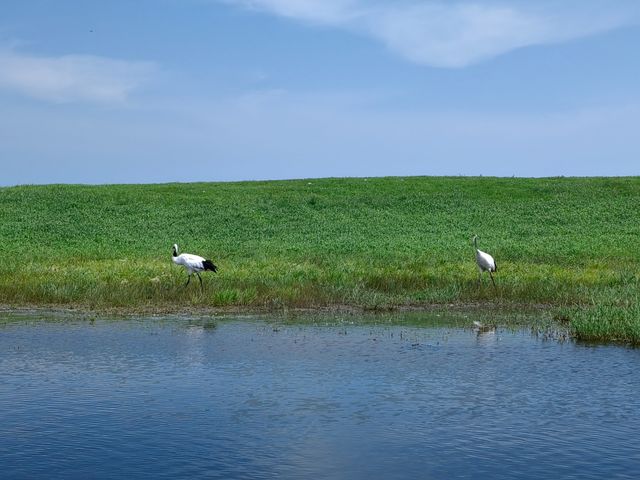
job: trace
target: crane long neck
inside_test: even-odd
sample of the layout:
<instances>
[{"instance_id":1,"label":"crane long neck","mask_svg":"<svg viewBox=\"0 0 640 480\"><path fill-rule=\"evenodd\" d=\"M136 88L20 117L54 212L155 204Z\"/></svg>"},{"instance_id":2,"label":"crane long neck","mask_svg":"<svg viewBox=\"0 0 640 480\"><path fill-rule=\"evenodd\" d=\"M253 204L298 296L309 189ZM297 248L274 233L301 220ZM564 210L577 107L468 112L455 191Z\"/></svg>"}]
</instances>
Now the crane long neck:
<instances>
[{"instance_id":1,"label":"crane long neck","mask_svg":"<svg viewBox=\"0 0 640 480\"><path fill-rule=\"evenodd\" d=\"M474 236L473 241L474 247L477 251L478 250L477 243L477 236Z\"/></svg>"}]
</instances>

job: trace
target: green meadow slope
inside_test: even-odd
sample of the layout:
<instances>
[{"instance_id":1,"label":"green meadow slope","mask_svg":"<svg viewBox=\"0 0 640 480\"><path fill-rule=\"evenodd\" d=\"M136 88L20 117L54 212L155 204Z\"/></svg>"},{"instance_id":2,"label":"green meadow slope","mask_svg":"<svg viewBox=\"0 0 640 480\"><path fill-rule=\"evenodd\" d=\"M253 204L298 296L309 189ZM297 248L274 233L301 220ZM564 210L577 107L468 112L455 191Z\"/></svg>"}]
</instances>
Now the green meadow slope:
<instances>
[{"instance_id":1,"label":"green meadow slope","mask_svg":"<svg viewBox=\"0 0 640 480\"><path fill-rule=\"evenodd\" d=\"M0 262L0 303L9 306L58 306L103 309L173 311L190 308L230 307L244 309L350 306L367 309L478 304L487 308L542 306L559 317L568 318L580 338L640 341L640 178L550 178L544 179L396 177L365 179L322 179L258 182L99 186L57 185L0 188L0 236L3 252ZM201 292L196 281L184 289L185 273L171 262L171 245L177 242L182 250L211 258L219 267L219 274L203 274L205 289ZM496 291L486 277L479 288L470 237L476 232L480 237L479 247L495 256L498 264Z\"/></svg>"}]
</instances>

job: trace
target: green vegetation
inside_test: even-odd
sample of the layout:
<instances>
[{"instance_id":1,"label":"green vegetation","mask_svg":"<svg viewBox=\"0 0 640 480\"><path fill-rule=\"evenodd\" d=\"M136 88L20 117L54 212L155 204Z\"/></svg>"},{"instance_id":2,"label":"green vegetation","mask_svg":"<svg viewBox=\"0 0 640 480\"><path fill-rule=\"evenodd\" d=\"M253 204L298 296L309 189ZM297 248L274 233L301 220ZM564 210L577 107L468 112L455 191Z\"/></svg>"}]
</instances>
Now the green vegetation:
<instances>
[{"instance_id":1,"label":"green vegetation","mask_svg":"<svg viewBox=\"0 0 640 480\"><path fill-rule=\"evenodd\" d=\"M250 310L351 307L368 310L474 305L484 309L542 308L544 312L569 321L578 339L640 341L640 178L565 178L537 179L412 177L408 178L331 179L261 182L92 186L23 186L0 189L0 238L4 250L0 264L0 303L10 306L51 306L106 310L171 312L192 309L225 308ZM203 274L205 289L201 293L197 282L183 288L187 275L169 259L173 242L184 251L211 257L220 269L218 274ZM470 237L479 234L479 247L496 257L498 290L494 290L487 276L479 288Z\"/></svg>"}]
</instances>

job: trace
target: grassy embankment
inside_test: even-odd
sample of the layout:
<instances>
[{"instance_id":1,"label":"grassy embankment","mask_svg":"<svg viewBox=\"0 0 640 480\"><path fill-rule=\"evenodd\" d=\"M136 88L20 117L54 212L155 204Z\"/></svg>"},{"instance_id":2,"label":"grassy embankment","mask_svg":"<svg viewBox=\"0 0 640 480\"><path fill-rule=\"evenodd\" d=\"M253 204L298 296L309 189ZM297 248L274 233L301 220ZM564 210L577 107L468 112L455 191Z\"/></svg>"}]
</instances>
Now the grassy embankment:
<instances>
[{"instance_id":1,"label":"grassy embankment","mask_svg":"<svg viewBox=\"0 0 640 480\"><path fill-rule=\"evenodd\" d=\"M578 338L640 342L640 178L542 179L450 178L412 177L408 178L344 179L192 184L89 186L25 186L0 189L0 236L3 252L0 262L0 304L12 306L49 306L140 311L173 311L190 308L229 307L244 309L350 306L367 309L477 304L487 309L540 307L569 321ZM171 245L177 242L184 251L211 257L220 269L217 275L206 273L204 293L195 282L184 290L185 273L170 262ZM497 290L492 289L487 276L479 289L470 236L480 234L480 248L494 255L498 263Z\"/></svg>"}]
</instances>

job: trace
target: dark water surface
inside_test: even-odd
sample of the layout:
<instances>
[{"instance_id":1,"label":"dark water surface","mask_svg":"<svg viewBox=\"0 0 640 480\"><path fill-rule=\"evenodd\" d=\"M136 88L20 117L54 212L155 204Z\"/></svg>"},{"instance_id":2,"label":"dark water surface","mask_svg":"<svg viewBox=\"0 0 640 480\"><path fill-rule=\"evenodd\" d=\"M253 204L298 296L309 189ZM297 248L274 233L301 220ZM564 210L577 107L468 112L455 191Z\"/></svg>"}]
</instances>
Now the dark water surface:
<instances>
[{"instance_id":1,"label":"dark water surface","mask_svg":"<svg viewBox=\"0 0 640 480\"><path fill-rule=\"evenodd\" d=\"M26 317L0 324L0 478L276 478L287 479L510 478L640 478L640 351L616 346L589 346L540 340L526 331L502 330L479 335L471 329L378 325L293 325L253 319L227 319L217 322L182 319L111 320L46 322Z\"/></svg>"}]
</instances>

